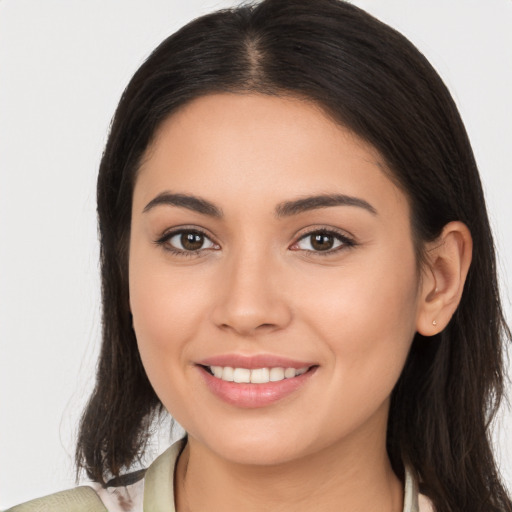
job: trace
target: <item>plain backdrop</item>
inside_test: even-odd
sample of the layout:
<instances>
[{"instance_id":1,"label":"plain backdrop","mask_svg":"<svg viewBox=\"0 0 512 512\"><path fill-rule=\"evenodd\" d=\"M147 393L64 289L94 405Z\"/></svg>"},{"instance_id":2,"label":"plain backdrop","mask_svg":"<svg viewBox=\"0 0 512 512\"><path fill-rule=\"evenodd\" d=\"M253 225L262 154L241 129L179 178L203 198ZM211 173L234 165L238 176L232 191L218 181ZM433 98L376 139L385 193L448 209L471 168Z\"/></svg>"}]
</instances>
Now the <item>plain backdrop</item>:
<instances>
[{"instance_id":1,"label":"plain backdrop","mask_svg":"<svg viewBox=\"0 0 512 512\"><path fill-rule=\"evenodd\" d=\"M115 106L131 75L159 42L190 19L214 9L236 4L232 1L168 0L0 0L0 510L27 499L74 486L73 446L78 418L91 387L100 334L98 255L95 212L95 184L97 168ZM511 277L507 270L512 262L512 171L512 0L362 0L354 2L406 34L435 65L454 95L471 138L481 172L499 252L501 281L508 320L512 319L510 303ZM493 437L505 480L512 489L512 414L504 407Z\"/></svg>"}]
</instances>

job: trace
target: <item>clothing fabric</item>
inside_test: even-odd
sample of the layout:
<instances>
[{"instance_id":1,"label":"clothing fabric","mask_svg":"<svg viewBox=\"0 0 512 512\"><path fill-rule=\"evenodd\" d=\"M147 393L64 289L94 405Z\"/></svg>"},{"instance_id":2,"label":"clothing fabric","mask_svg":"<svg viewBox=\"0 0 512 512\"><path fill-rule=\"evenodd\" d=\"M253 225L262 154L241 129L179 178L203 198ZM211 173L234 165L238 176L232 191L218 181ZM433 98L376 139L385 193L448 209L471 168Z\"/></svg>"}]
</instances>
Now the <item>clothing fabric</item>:
<instances>
[{"instance_id":1,"label":"clothing fabric","mask_svg":"<svg viewBox=\"0 0 512 512\"><path fill-rule=\"evenodd\" d=\"M185 444L185 439L176 442L153 462L146 471L139 471L109 482L109 486L104 488L98 484L92 484L61 492L14 507L6 512L176 512L174 502L174 473L177 460ZM435 512L429 500L418 492L418 487L411 471L406 470L405 480L403 512Z\"/></svg>"}]
</instances>

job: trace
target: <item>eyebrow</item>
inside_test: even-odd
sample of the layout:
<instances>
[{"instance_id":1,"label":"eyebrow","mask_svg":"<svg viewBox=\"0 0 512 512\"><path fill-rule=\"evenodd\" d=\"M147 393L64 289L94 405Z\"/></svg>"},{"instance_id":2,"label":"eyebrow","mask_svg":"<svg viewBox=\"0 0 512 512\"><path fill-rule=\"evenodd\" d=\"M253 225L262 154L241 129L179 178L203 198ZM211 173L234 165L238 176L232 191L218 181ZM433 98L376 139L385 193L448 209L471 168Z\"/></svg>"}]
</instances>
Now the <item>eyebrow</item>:
<instances>
[{"instance_id":1,"label":"eyebrow","mask_svg":"<svg viewBox=\"0 0 512 512\"><path fill-rule=\"evenodd\" d=\"M374 215L378 214L376 209L369 203L361 198L340 194L324 194L322 195L310 196L291 201L287 201L279 204L276 208L276 213L277 217L286 217L302 213L308 211L316 209L339 206L352 206L362 208Z\"/></svg>"},{"instance_id":2,"label":"eyebrow","mask_svg":"<svg viewBox=\"0 0 512 512\"><path fill-rule=\"evenodd\" d=\"M184 194L176 194L167 192L163 192L157 196L146 205L143 211L143 213L147 212L159 205L167 205L185 208L199 213L213 217L220 218L223 216L222 210L209 201L195 196Z\"/></svg>"},{"instance_id":3,"label":"eyebrow","mask_svg":"<svg viewBox=\"0 0 512 512\"><path fill-rule=\"evenodd\" d=\"M324 194L320 195L310 196L280 203L276 206L275 213L278 218L293 216L308 211L323 208L339 206L349 206L358 207L368 211L373 215L377 215L377 210L369 203L361 198L340 194ZM145 207L143 213L147 212L159 205L165 205L185 208L199 213L205 215L217 218L222 218L223 214L222 209L205 199L186 194L179 194L167 192L163 192L150 201Z\"/></svg>"}]
</instances>

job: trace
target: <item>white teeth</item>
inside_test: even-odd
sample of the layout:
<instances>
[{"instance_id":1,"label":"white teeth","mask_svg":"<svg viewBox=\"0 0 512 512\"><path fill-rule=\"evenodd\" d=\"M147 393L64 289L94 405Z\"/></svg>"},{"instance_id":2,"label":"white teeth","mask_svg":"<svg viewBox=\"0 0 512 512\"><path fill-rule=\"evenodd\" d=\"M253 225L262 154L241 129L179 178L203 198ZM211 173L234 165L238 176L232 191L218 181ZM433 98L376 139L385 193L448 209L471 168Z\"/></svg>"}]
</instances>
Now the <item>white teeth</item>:
<instances>
[{"instance_id":1,"label":"white teeth","mask_svg":"<svg viewBox=\"0 0 512 512\"><path fill-rule=\"evenodd\" d=\"M269 378L271 382L279 381L284 379L285 377L284 372L285 374L285 372L284 368L280 368L278 367L276 368L271 368L269 374Z\"/></svg>"},{"instance_id":2,"label":"white teeth","mask_svg":"<svg viewBox=\"0 0 512 512\"><path fill-rule=\"evenodd\" d=\"M296 373L294 368L287 368L284 372L284 377L287 378L291 378L295 377Z\"/></svg>"},{"instance_id":3,"label":"white teeth","mask_svg":"<svg viewBox=\"0 0 512 512\"><path fill-rule=\"evenodd\" d=\"M213 366L212 365L211 370L215 377L220 378L222 378L223 372L223 368L219 366Z\"/></svg>"},{"instance_id":4,"label":"white teeth","mask_svg":"<svg viewBox=\"0 0 512 512\"><path fill-rule=\"evenodd\" d=\"M232 367L226 367L222 368L221 366L222 370L222 380L229 381L233 381L234 379L234 371Z\"/></svg>"},{"instance_id":5,"label":"white teeth","mask_svg":"<svg viewBox=\"0 0 512 512\"><path fill-rule=\"evenodd\" d=\"M269 369L267 368L263 368L259 369L253 369L251 372L251 383L268 383L269 381Z\"/></svg>"},{"instance_id":6,"label":"white teeth","mask_svg":"<svg viewBox=\"0 0 512 512\"><path fill-rule=\"evenodd\" d=\"M243 368L236 368L234 369L233 378L234 382L241 383L249 383L251 379L251 370Z\"/></svg>"},{"instance_id":7,"label":"white teeth","mask_svg":"<svg viewBox=\"0 0 512 512\"><path fill-rule=\"evenodd\" d=\"M244 383L252 383L261 384L271 382L275 382L296 377L305 373L310 367L304 367L299 369L278 367L268 368L262 368L252 369L227 367L215 366L211 366L210 369L215 377L229 382Z\"/></svg>"}]
</instances>

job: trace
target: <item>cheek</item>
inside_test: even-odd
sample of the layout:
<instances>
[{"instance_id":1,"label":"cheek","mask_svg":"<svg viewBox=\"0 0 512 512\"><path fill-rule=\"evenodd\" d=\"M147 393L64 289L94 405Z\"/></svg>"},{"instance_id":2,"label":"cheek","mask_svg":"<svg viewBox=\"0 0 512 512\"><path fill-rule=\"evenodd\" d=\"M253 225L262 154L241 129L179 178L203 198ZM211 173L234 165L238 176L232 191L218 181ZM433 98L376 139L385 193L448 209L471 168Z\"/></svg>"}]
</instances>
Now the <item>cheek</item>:
<instances>
[{"instance_id":1,"label":"cheek","mask_svg":"<svg viewBox=\"0 0 512 512\"><path fill-rule=\"evenodd\" d=\"M130 288L130 300L132 311L134 327L140 342L147 342L163 348L167 347L176 340L190 337L194 324L189 320L195 316L199 310L201 295L198 289L196 294L190 287L184 292L180 290L180 282L159 273L146 271L138 275L134 272L131 277Z\"/></svg>"},{"instance_id":2,"label":"cheek","mask_svg":"<svg viewBox=\"0 0 512 512\"><path fill-rule=\"evenodd\" d=\"M325 340L336 389L343 390L344 410L359 410L363 418L362 403L369 410L388 398L402 371L415 332L418 283L414 256L397 261L383 257L373 261L371 265L360 264L340 269L338 279L324 279L321 293L315 294L314 300L304 294L304 311L310 329L316 330L316 337ZM339 394L329 406L334 410L335 403L341 398Z\"/></svg>"},{"instance_id":3,"label":"cheek","mask_svg":"<svg viewBox=\"0 0 512 512\"><path fill-rule=\"evenodd\" d=\"M190 349L190 341L195 339L206 295L199 285L200 279L186 280L187 273L170 271L170 266L157 261L151 252L134 248L130 255L129 275L130 291L130 303L133 319L133 324L141 357L148 376L157 394L161 395L162 390L168 387L169 376L176 375L179 367L186 366L190 359L187 355ZM164 397L160 398L165 402Z\"/></svg>"},{"instance_id":4,"label":"cheek","mask_svg":"<svg viewBox=\"0 0 512 512\"><path fill-rule=\"evenodd\" d=\"M330 330L332 335L343 339L350 331L369 332L381 332L382 336L377 336L375 343L388 332L394 332L404 330L414 333L418 291L418 279L415 262L413 255L399 259L377 255L379 257L368 259L361 258L342 267L331 273L330 269L322 275L318 273L312 274L308 277L304 273L302 288L295 292L303 304L302 311L306 314L311 310L310 320L319 319L319 324Z\"/></svg>"}]
</instances>

